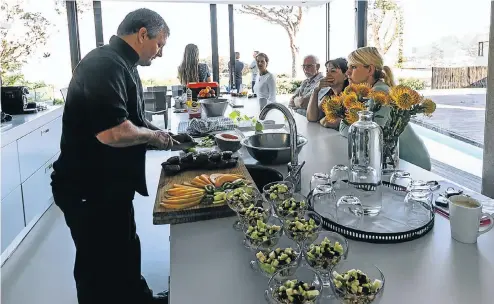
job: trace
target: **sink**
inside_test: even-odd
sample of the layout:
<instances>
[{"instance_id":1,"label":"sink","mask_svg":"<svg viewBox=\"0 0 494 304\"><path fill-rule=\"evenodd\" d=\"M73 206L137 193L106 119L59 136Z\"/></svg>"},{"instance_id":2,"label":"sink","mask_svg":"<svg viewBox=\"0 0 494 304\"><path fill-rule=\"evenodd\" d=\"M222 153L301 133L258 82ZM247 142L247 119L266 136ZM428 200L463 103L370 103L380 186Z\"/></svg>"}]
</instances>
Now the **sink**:
<instances>
[{"instance_id":1,"label":"sink","mask_svg":"<svg viewBox=\"0 0 494 304\"><path fill-rule=\"evenodd\" d=\"M249 154L261 164L286 164L291 161L290 138L290 134L284 133L260 133L242 139L241 143L247 150ZM302 150L303 146L307 144L308 139L301 135L297 135L296 155Z\"/></svg>"},{"instance_id":2,"label":"sink","mask_svg":"<svg viewBox=\"0 0 494 304\"><path fill-rule=\"evenodd\" d=\"M274 169L268 167L257 165L253 165L249 164L245 166L252 177L258 189L261 191L266 184L277 181L283 181L283 175L278 171Z\"/></svg>"}]
</instances>

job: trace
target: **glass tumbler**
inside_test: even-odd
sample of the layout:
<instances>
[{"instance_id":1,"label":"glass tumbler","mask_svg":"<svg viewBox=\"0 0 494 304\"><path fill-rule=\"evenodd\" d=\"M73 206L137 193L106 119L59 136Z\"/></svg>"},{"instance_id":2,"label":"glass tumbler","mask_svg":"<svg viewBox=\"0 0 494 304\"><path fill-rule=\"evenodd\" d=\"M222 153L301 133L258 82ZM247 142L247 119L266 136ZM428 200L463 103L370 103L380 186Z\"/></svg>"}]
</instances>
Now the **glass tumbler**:
<instances>
[{"instance_id":1,"label":"glass tumbler","mask_svg":"<svg viewBox=\"0 0 494 304\"><path fill-rule=\"evenodd\" d=\"M397 170L391 175L390 182L391 184L399 186L406 188L411 184L412 180L410 173L407 172L402 170Z\"/></svg>"},{"instance_id":2,"label":"glass tumbler","mask_svg":"<svg viewBox=\"0 0 494 304\"><path fill-rule=\"evenodd\" d=\"M331 185L319 185L312 191L312 195L310 198L313 207L315 211L319 213L319 214L332 220L336 220L336 195L334 190Z\"/></svg>"},{"instance_id":3,"label":"glass tumbler","mask_svg":"<svg viewBox=\"0 0 494 304\"><path fill-rule=\"evenodd\" d=\"M330 184L331 183L331 179L329 175L325 173L316 173L312 175L310 182L310 189L311 191L317 187L317 186L322 185Z\"/></svg>"},{"instance_id":4,"label":"glass tumbler","mask_svg":"<svg viewBox=\"0 0 494 304\"><path fill-rule=\"evenodd\" d=\"M337 190L344 190L348 189L349 171L348 167L340 164L341 165L335 165L331 170L330 175L330 179L334 189Z\"/></svg>"},{"instance_id":5,"label":"glass tumbler","mask_svg":"<svg viewBox=\"0 0 494 304\"><path fill-rule=\"evenodd\" d=\"M410 184L409 189L404 201L405 203L405 210L407 217L407 224L411 227L417 228L426 224L430 221L432 217L433 207L433 194L429 186L426 182L422 181L415 181Z\"/></svg>"},{"instance_id":6,"label":"glass tumbler","mask_svg":"<svg viewBox=\"0 0 494 304\"><path fill-rule=\"evenodd\" d=\"M364 209L361 202L357 196L349 195L345 195L340 198L336 204L336 218L338 223L345 226L355 228L360 228L362 224L364 213Z\"/></svg>"}]
</instances>

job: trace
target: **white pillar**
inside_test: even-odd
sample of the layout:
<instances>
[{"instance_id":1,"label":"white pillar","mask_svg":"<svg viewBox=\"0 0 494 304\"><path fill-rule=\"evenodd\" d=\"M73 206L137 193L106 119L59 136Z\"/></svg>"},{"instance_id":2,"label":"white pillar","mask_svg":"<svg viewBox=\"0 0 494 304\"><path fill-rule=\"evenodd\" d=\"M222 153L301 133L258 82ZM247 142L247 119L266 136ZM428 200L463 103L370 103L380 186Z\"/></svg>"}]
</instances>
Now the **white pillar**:
<instances>
[{"instance_id":1,"label":"white pillar","mask_svg":"<svg viewBox=\"0 0 494 304\"><path fill-rule=\"evenodd\" d=\"M489 35L488 62L487 93L485 119L484 140L483 168L482 181L482 194L494 198L494 13L494 1L491 1L490 34Z\"/></svg>"}]
</instances>

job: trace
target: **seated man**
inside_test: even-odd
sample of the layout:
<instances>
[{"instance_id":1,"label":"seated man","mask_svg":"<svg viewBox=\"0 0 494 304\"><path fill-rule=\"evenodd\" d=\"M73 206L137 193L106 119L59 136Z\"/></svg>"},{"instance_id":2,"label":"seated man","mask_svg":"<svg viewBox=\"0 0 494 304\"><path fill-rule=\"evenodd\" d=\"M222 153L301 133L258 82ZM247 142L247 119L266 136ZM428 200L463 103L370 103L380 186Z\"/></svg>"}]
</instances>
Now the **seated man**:
<instances>
[{"instance_id":1,"label":"seated man","mask_svg":"<svg viewBox=\"0 0 494 304\"><path fill-rule=\"evenodd\" d=\"M309 55L304 58L303 65L302 65L304 73L307 78L302 82L300 87L294 92L294 94L290 100L289 107L294 108L296 112L300 114L305 115L306 111L312 92L322 78L324 78L323 74L319 72L320 65L317 57L313 55Z\"/></svg>"}]
</instances>

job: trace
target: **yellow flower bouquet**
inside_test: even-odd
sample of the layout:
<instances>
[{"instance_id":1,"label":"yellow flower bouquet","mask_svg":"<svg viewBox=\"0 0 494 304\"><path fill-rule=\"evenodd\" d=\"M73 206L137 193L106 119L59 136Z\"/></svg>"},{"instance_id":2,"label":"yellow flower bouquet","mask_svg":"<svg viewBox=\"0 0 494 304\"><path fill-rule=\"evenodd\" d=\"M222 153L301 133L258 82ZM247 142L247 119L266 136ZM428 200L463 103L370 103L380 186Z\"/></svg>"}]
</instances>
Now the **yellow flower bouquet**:
<instances>
[{"instance_id":1,"label":"yellow flower bouquet","mask_svg":"<svg viewBox=\"0 0 494 304\"><path fill-rule=\"evenodd\" d=\"M383 150L383 169L391 167L395 170L398 160L395 156L399 137L402 133L409 122L411 117L421 114L427 116L431 116L436 109L436 105L431 99L425 98L416 91L406 86L400 85L395 86L390 89L389 93L381 91L374 91L368 84L351 84L345 88L344 92L337 96L329 97L324 98L321 105L327 122L334 122L340 119L349 126L358 120L358 112L364 110L372 111L374 114L374 118L381 118L385 120L382 126L384 145ZM383 117L379 111L384 107L390 108L389 117ZM382 111L383 114L388 111Z\"/></svg>"}]
</instances>

